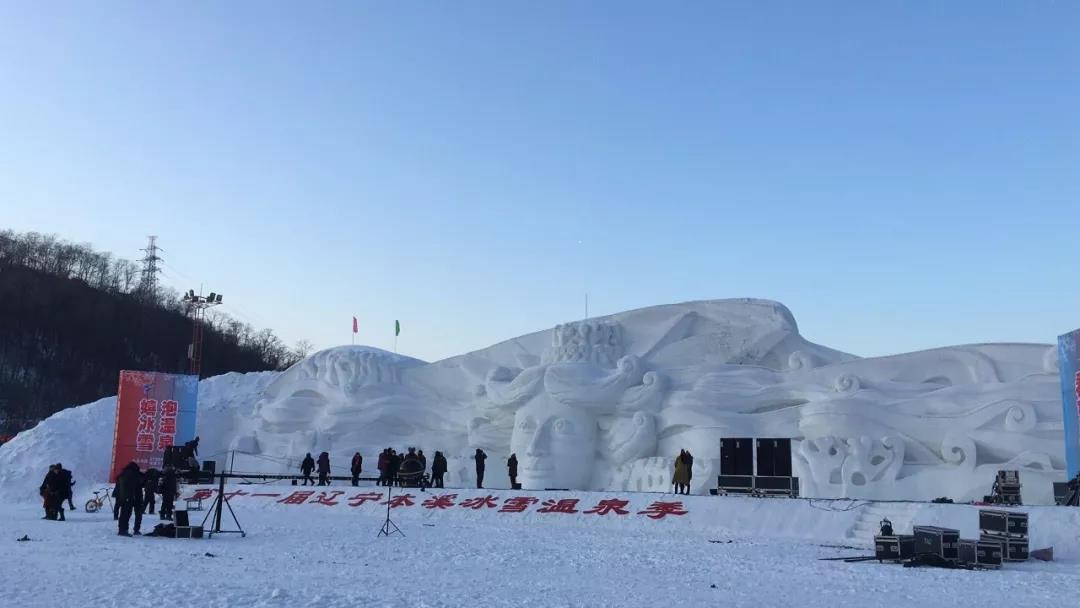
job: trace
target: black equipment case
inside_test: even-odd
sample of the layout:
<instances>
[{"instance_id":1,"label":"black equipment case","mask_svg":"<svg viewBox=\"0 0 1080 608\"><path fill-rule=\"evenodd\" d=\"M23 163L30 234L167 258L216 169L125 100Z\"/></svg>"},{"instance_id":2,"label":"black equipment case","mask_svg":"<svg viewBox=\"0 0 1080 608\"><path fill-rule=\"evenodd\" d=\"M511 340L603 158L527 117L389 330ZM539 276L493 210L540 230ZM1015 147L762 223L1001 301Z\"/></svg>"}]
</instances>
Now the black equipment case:
<instances>
[{"instance_id":1,"label":"black equipment case","mask_svg":"<svg viewBox=\"0 0 1080 608\"><path fill-rule=\"evenodd\" d=\"M1026 561L1029 557L1029 547L1027 538L1018 538L987 534L980 535L980 541L1000 544L1003 548L1002 553L1004 561Z\"/></svg>"},{"instance_id":2,"label":"black equipment case","mask_svg":"<svg viewBox=\"0 0 1080 608\"><path fill-rule=\"evenodd\" d=\"M752 476L754 472L754 440L750 438L721 438L721 476Z\"/></svg>"},{"instance_id":3,"label":"black equipment case","mask_svg":"<svg viewBox=\"0 0 1080 608\"><path fill-rule=\"evenodd\" d=\"M959 562L966 564L987 567L1000 567L1003 563L1003 557L1004 545L999 541L960 539L959 544Z\"/></svg>"},{"instance_id":4,"label":"black equipment case","mask_svg":"<svg viewBox=\"0 0 1080 608\"><path fill-rule=\"evenodd\" d=\"M959 560L959 540L960 536L958 530L931 526L913 526L915 541L915 554L931 554L936 555L946 560L955 561Z\"/></svg>"},{"instance_id":5,"label":"black equipment case","mask_svg":"<svg viewBox=\"0 0 1080 608\"><path fill-rule=\"evenodd\" d=\"M891 536L874 536L875 552L876 558L880 561L892 560L893 561L900 561L912 558L915 554L915 537L912 535L895 535Z\"/></svg>"},{"instance_id":6,"label":"black equipment case","mask_svg":"<svg viewBox=\"0 0 1080 608\"><path fill-rule=\"evenodd\" d=\"M197 539L203 538L203 530L202 526L176 526L176 538Z\"/></svg>"},{"instance_id":7,"label":"black equipment case","mask_svg":"<svg viewBox=\"0 0 1080 608\"><path fill-rule=\"evenodd\" d=\"M793 498L799 496L799 491L798 478L787 476L755 476L753 479L753 485L755 493L765 495L775 495L788 496Z\"/></svg>"},{"instance_id":8,"label":"black equipment case","mask_svg":"<svg viewBox=\"0 0 1080 608\"><path fill-rule=\"evenodd\" d=\"M1028 534L1028 514L1004 510L988 509L980 509L979 514L979 526L984 534L1020 538L1026 538Z\"/></svg>"},{"instance_id":9,"label":"black equipment case","mask_svg":"<svg viewBox=\"0 0 1080 608\"><path fill-rule=\"evenodd\" d=\"M750 475L719 475L717 479L718 490L722 493L727 494L751 494L754 490L754 477Z\"/></svg>"}]
</instances>

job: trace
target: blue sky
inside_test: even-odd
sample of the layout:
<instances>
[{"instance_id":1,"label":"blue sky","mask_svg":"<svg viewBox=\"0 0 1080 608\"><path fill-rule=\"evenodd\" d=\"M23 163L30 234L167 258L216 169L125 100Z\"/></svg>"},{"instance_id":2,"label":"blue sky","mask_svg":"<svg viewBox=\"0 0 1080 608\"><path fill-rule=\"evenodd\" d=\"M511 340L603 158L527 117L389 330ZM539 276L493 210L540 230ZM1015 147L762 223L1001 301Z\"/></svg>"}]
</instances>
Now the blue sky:
<instances>
[{"instance_id":1,"label":"blue sky","mask_svg":"<svg viewBox=\"0 0 1080 608\"><path fill-rule=\"evenodd\" d=\"M624 2L298 3L5 3L0 6L0 227L47 232L134 258L150 233L160 236L168 284L223 292L230 312L293 341L306 337L320 348L348 342L352 315L360 317L360 342L391 348L393 319L402 319L401 352L436 360L582 316L586 290L592 315L694 299L760 296L789 305L808 339L857 354L879 355L959 343L994 341L1048 342L1080 323L1080 35L1080 3L1010 2L628 3Z\"/></svg>"}]
</instances>

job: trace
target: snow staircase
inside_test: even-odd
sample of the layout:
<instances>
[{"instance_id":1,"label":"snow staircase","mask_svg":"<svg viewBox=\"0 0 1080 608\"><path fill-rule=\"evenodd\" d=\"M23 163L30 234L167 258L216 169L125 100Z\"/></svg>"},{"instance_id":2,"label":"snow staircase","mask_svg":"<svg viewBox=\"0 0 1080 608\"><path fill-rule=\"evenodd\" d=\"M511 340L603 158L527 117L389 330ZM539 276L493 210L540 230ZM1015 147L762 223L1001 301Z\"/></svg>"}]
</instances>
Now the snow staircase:
<instances>
[{"instance_id":1,"label":"snow staircase","mask_svg":"<svg viewBox=\"0 0 1080 608\"><path fill-rule=\"evenodd\" d=\"M847 539L861 545L872 546L874 536L880 533L880 521L887 518L891 520L895 534L911 534L914 516L919 509L920 505L912 503L873 502L859 509L860 513L855 523L847 532Z\"/></svg>"}]
</instances>

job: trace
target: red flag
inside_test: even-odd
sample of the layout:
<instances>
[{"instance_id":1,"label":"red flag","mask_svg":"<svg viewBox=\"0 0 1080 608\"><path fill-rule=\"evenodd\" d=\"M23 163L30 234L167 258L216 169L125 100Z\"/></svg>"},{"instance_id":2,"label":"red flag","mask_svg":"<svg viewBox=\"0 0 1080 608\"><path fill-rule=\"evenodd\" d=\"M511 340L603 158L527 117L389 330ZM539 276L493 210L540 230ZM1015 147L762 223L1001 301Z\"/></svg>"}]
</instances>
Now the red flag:
<instances>
[{"instance_id":1,"label":"red flag","mask_svg":"<svg viewBox=\"0 0 1080 608\"><path fill-rule=\"evenodd\" d=\"M352 320L352 331L354 334L358 333L358 322L356 317L354 316Z\"/></svg>"}]
</instances>

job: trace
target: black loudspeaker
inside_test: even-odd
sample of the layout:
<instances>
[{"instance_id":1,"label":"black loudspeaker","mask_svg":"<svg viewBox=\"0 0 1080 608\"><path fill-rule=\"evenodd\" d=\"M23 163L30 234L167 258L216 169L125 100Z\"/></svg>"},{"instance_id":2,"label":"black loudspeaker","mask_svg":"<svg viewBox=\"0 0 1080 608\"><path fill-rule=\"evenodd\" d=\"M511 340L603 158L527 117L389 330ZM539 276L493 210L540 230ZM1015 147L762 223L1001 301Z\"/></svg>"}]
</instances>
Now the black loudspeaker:
<instances>
[{"instance_id":1,"label":"black loudspeaker","mask_svg":"<svg viewBox=\"0 0 1080 608\"><path fill-rule=\"evenodd\" d=\"M721 475L728 476L753 476L753 438L722 438L721 443Z\"/></svg>"},{"instance_id":2,"label":"black loudspeaker","mask_svg":"<svg viewBox=\"0 0 1080 608\"><path fill-rule=\"evenodd\" d=\"M767 438L756 440L756 454L757 458L756 475L763 476L788 477L792 476L791 447L791 440L787 438Z\"/></svg>"},{"instance_id":3,"label":"black loudspeaker","mask_svg":"<svg viewBox=\"0 0 1080 608\"><path fill-rule=\"evenodd\" d=\"M216 461L208 460L202 462L202 470L200 476L200 483L213 483L216 467Z\"/></svg>"},{"instance_id":4,"label":"black loudspeaker","mask_svg":"<svg viewBox=\"0 0 1080 608\"><path fill-rule=\"evenodd\" d=\"M177 527L189 527L189 521L188 512L185 510L178 510L174 512L174 525Z\"/></svg>"},{"instance_id":5,"label":"black loudspeaker","mask_svg":"<svg viewBox=\"0 0 1080 608\"><path fill-rule=\"evenodd\" d=\"M1053 482L1053 490L1055 505L1061 506L1065 505L1069 490L1069 484L1066 482Z\"/></svg>"}]
</instances>

